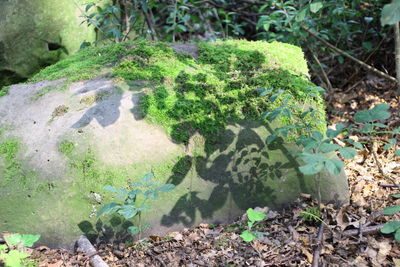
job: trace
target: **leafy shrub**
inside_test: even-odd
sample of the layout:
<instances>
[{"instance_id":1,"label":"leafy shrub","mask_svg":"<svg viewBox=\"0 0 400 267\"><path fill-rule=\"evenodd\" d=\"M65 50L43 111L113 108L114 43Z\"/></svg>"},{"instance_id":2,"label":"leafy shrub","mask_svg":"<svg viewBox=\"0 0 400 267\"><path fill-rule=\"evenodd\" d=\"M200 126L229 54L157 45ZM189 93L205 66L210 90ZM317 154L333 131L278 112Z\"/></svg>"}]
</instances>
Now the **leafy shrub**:
<instances>
[{"instance_id":1,"label":"leafy shrub","mask_svg":"<svg viewBox=\"0 0 400 267\"><path fill-rule=\"evenodd\" d=\"M130 226L127 230L133 235L140 233L143 227L141 224L141 213L149 209L149 202L158 198L160 193L164 192L168 192L174 189L176 185L170 184L165 184L159 187L159 182L153 180L153 173L149 173L140 179L140 182L131 182L128 189L122 188L118 189L111 186L105 186L104 189L112 193L118 194L113 198L124 200L120 202L112 202L105 205L97 212L97 217L106 214L111 215L116 213L128 220L129 220L137 216L139 217L139 226Z\"/></svg>"},{"instance_id":2,"label":"leafy shrub","mask_svg":"<svg viewBox=\"0 0 400 267\"><path fill-rule=\"evenodd\" d=\"M246 213L247 215L248 220L247 225L247 230L246 230L239 236L246 242L250 242L260 237L265 234L264 232L260 232L254 231L252 229L255 225L263 220L266 216L266 214L262 212L258 212L251 208L249 208Z\"/></svg>"}]
</instances>

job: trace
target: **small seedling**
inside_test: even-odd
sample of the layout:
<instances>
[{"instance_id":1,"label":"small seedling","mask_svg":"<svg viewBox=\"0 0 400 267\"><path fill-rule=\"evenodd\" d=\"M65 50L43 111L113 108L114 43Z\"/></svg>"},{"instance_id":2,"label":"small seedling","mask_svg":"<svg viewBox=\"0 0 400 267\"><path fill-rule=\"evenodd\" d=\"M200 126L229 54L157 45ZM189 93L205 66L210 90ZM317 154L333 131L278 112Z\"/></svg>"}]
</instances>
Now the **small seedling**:
<instances>
[{"instance_id":1,"label":"small seedling","mask_svg":"<svg viewBox=\"0 0 400 267\"><path fill-rule=\"evenodd\" d=\"M258 212L251 208L249 208L246 213L247 213L248 220L247 225L247 230L246 230L239 236L246 242L251 242L265 234L267 234L263 232L260 232L252 231L253 226L254 226L259 222L263 220L266 216L266 214L261 212Z\"/></svg>"},{"instance_id":2,"label":"small seedling","mask_svg":"<svg viewBox=\"0 0 400 267\"><path fill-rule=\"evenodd\" d=\"M395 241L400 242L400 221L389 221L381 228L381 232L385 234L389 234L394 233L395 237ZM383 214L386 215L392 215L396 213L400 212L400 206L397 205L395 206L386 207L383 211ZM398 199L400 198L400 194L395 194L391 196Z\"/></svg>"},{"instance_id":3,"label":"small seedling","mask_svg":"<svg viewBox=\"0 0 400 267\"><path fill-rule=\"evenodd\" d=\"M6 267L22 267L25 259L31 255L23 251L23 247L29 247L33 246L35 242L39 240L40 235L28 235L12 234L10 235L5 235L4 237L7 245L0 245L0 262L4 263Z\"/></svg>"},{"instance_id":4,"label":"small seedling","mask_svg":"<svg viewBox=\"0 0 400 267\"><path fill-rule=\"evenodd\" d=\"M309 222L316 222L318 221L323 223L326 225L327 225L322 219L322 215L320 210L316 207L310 207L300 213L300 215L304 221Z\"/></svg>"},{"instance_id":5,"label":"small seedling","mask_svg":"<svg viewBox=\"0 0 400 267\"><path fill-rule=\"evenodd\" d=\"M141 213L149 209L149 202L158 198L160 192L168 192L174 189L175 185L171 184L167 184L160 186L158 181L152 181L153 177L153 173L149 173L140 179L140 182L131 182L128 189L123 188L117 189L111 186L105 186L104 189L112 193L117 193L117 196L113 197L116 199L125 199L120 203L112 202L104 206L97 212L97 217L106 214L111 215L116 213L129 220L138 215L139 222L139 226L130 226L127 230L133 235L140 233L142 229L149 226L149 224L141 224Z\"/></svg>"}]
</instances>

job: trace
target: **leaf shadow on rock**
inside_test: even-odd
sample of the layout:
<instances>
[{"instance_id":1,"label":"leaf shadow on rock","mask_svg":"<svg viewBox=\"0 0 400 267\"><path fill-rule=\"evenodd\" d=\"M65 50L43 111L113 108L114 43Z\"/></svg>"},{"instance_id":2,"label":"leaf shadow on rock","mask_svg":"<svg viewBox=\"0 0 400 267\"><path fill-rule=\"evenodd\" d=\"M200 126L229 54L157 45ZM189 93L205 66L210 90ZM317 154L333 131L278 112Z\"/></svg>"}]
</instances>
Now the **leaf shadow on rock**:
<instances>
[{"instance_id":1,"label":"leaf shadow on rock","mask_svg":"<svg viewBox=\"0 0 400 267\"><path fill-rule=\"evenodd\" d=\"M109 85L105 85L100 81L89 81L85 83L83 88L78 91L75 95L85 94L87 95L84 96L79 100L82 105L90 106L78 121L73 124L70 128L82 128L90 124L94 119L104 128L115 123L120 117L120 112L119 108L121 104L122 96L122 90L117 86ZM91 91L95 91L94 93L90 94L86 94Z\"/></svg>"},{"instance_id":2,"label":"leaf shadow on rock","mask_svg":"<svg viewBox=\"0 0 400 267\"><path fill-rule=\"evenodd\" d=\"M225 221L239 215L247 208L257 206L277 206L275 192L266 182L283 178L285 169L292 169L297 163L293 157L285 157L285 162L271 160L270 152L276 150L286 153L287 151L283 144L275 144L275 147L267 147L255 129L262 125L258 122L241 122L238 134L227 128L222 134L221 143L204 156L186 157L177 162L167 183L180 184L188 177L194 179L190 172L195 171L201 180L212 184L212 189L204 187L204 191L210 189L210 193L208 198L201 197L201 188L188 188L186 193L180 197L168 214L162 217L161 224L168 227L178 224L186 226L191 226L198 222L196 217L199 213L201 220L210 219L217 223ZM222 215L217 212L224 207L227 214ZM214 151L218 154L215 158Z\"/></svg>"},{"instance_id":3,"label":"leaf shadow on rock","mask_svg":"<svg viewBox=\"0 0 400 267\"><path fill-rule=\"evenodd\" d=\"M125 220L119 216L113 216L106 221L99 219L98 218L94 224L91 222L86 220L79 223L78 227L86 236L92 243L100 244L104 244L117 243L125 241L131 241L132 237L127 230L130 226L134 226L132 222Z\"/></svg>"}]
</instances>

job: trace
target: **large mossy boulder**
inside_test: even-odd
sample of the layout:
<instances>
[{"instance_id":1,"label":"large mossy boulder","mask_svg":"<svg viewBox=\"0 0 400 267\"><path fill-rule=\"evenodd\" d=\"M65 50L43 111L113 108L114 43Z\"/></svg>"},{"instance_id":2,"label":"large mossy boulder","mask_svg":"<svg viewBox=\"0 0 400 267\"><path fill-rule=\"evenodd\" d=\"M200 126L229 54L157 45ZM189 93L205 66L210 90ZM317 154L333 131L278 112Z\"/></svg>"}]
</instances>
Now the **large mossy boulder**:
<instances>
[{"instance_id":1,"label":"large mossy boulder","mask_svg":"<svg viewBox=\"0 0 400 267\"><path fill-rule=\"evenodd\" d=\"M76 52L84 40L91 41L95 40L95 32L93 28L81 23L83 19L81 10L78 4L83 4L89 1L84 0L65 0L61 1L57 0L2 0L0 3L0 87L21 81L30 77L44 67L53 64L59 60Z\"/></svg>"},{"instance_id":2,"label":"large mossy boulder","mask_svg":"<svg viewBox=\"0 0 400 267\"><path fill-rule=\"evenodd\" d=\"M0 121L1 125L0 150L0 231L6 231L43 234L42 242L52 246L69 246L82 231L91 237L111 238L120 236L122 229L130 224L118 218L96 218L96 210L110 201L112 195L103 189L106 184L121 188L151 171L159 182L176 184L176 190L162 195L153 203L150 211L143 214L142 221L151 223L145 233L160 234L203 222L216 223L231 220L240 215L249 207L260 206L278 207L290 203L302 193L315 194L316 189L313 177L303 176L298 170L299 164L290 152L296 149L290 136L286 140L267 146L265 140L277 126L293 123L287 120L280 120L273 126L259 119L263 112L279 105L279 98L273 104L254 90L259 87L278 88L293 97L292 102L306 107L313 106L323 114L324 105L321 97L307 98L305 93L313 84L309 81L307 66L300 48L288 44L259 42L229 41L192 45L142 42L126 43L99 48L88 48L41 71L28 84L11 86L8 95L0 98ZM327 173L322 176L322 195L325 202L346 202L349 196L346 177L342 174L334 176ZM327 126L320 122L313 127L322 130Z\"/></svg>"}]
</instances>

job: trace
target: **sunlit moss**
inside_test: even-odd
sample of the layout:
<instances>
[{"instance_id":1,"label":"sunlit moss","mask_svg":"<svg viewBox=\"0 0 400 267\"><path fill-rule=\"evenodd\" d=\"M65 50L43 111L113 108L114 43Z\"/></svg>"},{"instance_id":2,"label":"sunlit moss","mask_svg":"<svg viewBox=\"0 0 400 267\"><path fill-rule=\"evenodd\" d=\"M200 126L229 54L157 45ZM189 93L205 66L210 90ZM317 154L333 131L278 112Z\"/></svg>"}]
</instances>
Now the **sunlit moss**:
<instances>
[{"instance_id":1,"label":"sunlit moss","mask_svg":"<svg viewBox=\"0 0 400 267\"><path fill-rule=\"evenodd\" d=\"M258 120L263 112L274 108L281 104L280 99L270 104L267 99L260 97L255 89L262 87L280 89L293 96L293 103L297 102L300 105L313 105L322 112L320 119L324 119L322 98L306 99L305 89L314 85L309 81L307 64L300 48L292 45L279 43L255 42L236 40L202 43L198 43L198 54L196 58L180 52L175 52L173 48L162 42L154 43L143 40L133 43L122 43L99 48L88 48L67 59L45 69L33 78L32 81L43 79L55 79L66 77L71 81L93 78L99 74L101 69L108 68L110 77L127 80L146 80L154 83L154 91L147 91L140 101L143 115L148 120L162 125L175 141L186 143L194 133L199 132L210 142L216 141L221 130L230 123L244 119ZM95 99L89 96L81 101L93 103ZM289 124L291 120L281 119L280 123ZM316 126L322 129L326 126L321 124Z\"/></svg>"}]
</instances>

